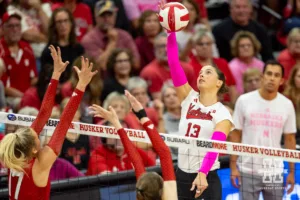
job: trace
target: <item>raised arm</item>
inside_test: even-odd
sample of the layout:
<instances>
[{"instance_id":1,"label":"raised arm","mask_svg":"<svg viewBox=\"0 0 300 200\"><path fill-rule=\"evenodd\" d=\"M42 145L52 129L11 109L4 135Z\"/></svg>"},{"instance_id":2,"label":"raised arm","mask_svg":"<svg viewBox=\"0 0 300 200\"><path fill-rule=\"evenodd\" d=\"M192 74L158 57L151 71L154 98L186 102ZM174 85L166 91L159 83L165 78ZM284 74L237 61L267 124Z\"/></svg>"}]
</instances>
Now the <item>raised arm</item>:
<instances>
[{"instance_id":1,"label":"raised arm","mask_svg":"<svg viewBox=\"0 0 300 200\"><path fill-rule=\"evenodd\" d=\"M126 152L130 159L133 165L135 170L136 178L138 180L140 176L144 173L145 173L145 169L143 161L140 155L132 143L129 139L126 132L123 128L114 109L110 107L106 110L99 106L94 104L90 108L92 111L89 113L94 114L95 117L99 117L103 118L111 123L117 130L118 135L119 135Z\"/></svg>"},{"instance_id":2,"label":"raised arm","mask_svg":"<svg viewBox=\"0 0 300 200\"><path fill-rule=\"evenodd\" d=\"M54 65L54 70L48 87L44 97L42 103L40 110L36 118L33 123L32 122L31 128L35 130L35 132L39 135L41 132L44 126L48 120L52 112L52 109L55 103L55 99L57 87L61 74L65 71L66 67L69 63L68 61L64 62L62 61L61 56L61 52L59 47L57 48L57 52L53 45L50 45L49 50L50 48L52 59L53 57Z\"/></svg>"},{"instance_id":3,"label":"raised arm","mask_svg":"<svg viewBox=\"0 0 300 200\"><path fill-rule=\"evenodd\" d=\"M163 178L165 181L176 180L175 176L173 164L170 149L167 147L157 131L152 121L148 118L144 109L138 100L127 91L125 91L125 94L129 101L130 101L133 111L139 119L141 123L146 131L152 143L153 147L155 151L159 156L160 157L162 172Z\"/></svg>"},{"instance_id":4,"label":"raised arm","mask_svg":"<svg viewBox=\"0 0 300 200\"><path fill-rule=\"evenodd\" d=\"M71 98L63 112L60 119L60 122L56 128L47 146L42 149L39 155L38 159L40 163L39 167L43 170L50 169L60 152L64 141L65 136L67 132L80 103L86 87L88 85L92 78L98 71L91 72L93 64L89 64L89 60L82 57L82 64L81 71L76 67L74 67L79 77L79 80L75 90L73 93Z\"/></svg>"},{"instance_id":5,"label":"raised arm","mask_svg":"<svg viewBox=\"0 0 300 200\"><path fill-rule=\"evenodd\" d=\"M109 121L116 128L126 152L128 155L134 167L136 175L136 179L137 179L145 172L145 168L141 157L136 149L132 143L129 139L126 132L123 128L114 109L110 107L106 110L99 106L94 104L94 105L89 108L92 110L90 114L94 114L95 117L100 117L105 119Z\"/></svg>"},{"instance_id":6,"label":"raised arm","mask_svg":"<svg viewBox=\"0 0 300 200\"><path fill-rule=\"evenodd\" d=\"M170 69L171 77L173 81L173 83L176 89L177 94L181 102L187 97L192 88L191 87L188 82L184 71L180 64L179 57L179 52L177 43L176 39L176 35L175 32L170 32L169 34L168 32L167 45L167 52L168 62Z\"/></svg>"}]
</instances>

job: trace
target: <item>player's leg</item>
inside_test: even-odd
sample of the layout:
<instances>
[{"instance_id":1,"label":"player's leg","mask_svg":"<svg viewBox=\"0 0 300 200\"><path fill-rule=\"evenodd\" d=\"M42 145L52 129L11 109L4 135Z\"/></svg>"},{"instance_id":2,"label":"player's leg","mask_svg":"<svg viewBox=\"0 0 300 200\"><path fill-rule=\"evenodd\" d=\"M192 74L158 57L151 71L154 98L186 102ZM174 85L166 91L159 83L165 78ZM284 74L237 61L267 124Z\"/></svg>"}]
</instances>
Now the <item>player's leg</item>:
<instances>
[{"instance_id":1,"label":"player's leg","mask_svg":"<svg viewBox=\"0 0 300 200\"><path fill-rule=\"evenodd\" d=\"M178 200L190 200L194 199L195 193L195 192L190 191L191 187L191 183L193 182L197 175L197 173L187 173L178 168L176 171L177 190L178 192Z\"/></svg>"},{"instance_id":2,"label":"player's leg","mask_svg":"<svg viewBox=\"0 0 300 200\"><path fill-rule=\"evenodd\" d=\"M241 173L241 184L239 193L240 195L240 199L243 200L257 200L259 199L259 195L263 187L262 178L263 177L257 176L253 176L255 175L245 173Z\"/></svg>"}]
</instances>

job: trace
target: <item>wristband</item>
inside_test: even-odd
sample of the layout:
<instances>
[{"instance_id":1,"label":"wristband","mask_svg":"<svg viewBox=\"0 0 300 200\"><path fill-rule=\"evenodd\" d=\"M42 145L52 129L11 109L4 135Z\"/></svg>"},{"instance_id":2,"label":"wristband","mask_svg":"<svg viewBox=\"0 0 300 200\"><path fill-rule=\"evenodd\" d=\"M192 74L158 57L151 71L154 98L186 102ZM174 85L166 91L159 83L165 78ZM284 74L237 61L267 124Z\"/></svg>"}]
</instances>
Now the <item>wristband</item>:
<instances>
[{"instance_id":1,"label":"wristband","mask_svg":"<svg viewBox=\"0 0 300 200\"><path fill-rule=\"evenodd\" d=\"M147 115L145 111L145 109L143 109L139 110L138 112L135 112L133 109L133 113L137 116L139 120L144 117L147 117Z\"/></svg>"}]
</instances>

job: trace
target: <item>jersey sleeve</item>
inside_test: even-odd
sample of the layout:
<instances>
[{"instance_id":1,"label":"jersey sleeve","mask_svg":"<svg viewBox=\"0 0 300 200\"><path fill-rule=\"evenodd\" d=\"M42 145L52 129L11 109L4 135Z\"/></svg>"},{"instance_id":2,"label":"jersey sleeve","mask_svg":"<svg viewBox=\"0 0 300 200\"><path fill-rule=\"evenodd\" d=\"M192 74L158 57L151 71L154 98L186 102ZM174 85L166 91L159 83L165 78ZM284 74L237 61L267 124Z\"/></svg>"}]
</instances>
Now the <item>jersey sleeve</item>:
<instances>
[{"instance_id":1,"label":"jersey sleeve","mask_svg":"<svg viewBox=\"0 0 300 200\"><path fill-rule=\"evenodd\" d=\"M286 107L286 111L287 109L288 116L284 124L283 131L284 134L296 133L297 132L296 121L296 115L294 107L291 101L289 99L289 102L287 106Z\"/></svg>"},{"instance_id":2,"label":"jersey sleeve","mask_svg":"<svg viewBox=\"0 0 300 200\"><path fill-rule=\"evenodd\" d=\"M51 115L53 107L55 103L55 99L57 86L58 84L58 80L52 79L51 79L44 97L42 103L40 110L36 118L32 124L31 127L38 135L40 134L44 126L48 120Z\"/></svg>"},{"instance_id":3,"label":"jersey sleeve","mask_svg":"<svg viewBox=\"0 0 300 200\"><path fill-rule=\"evenodd\" d=\"M147 133L152 143L154 149L157 154L159 155L161 163L162 172L163 178L165 181L174 180L176 179L175 176L173 164L170 150L166 145L155 128L153 123L150 120L143 124L143 126Z\"/></svg>"},{"instance_id":4,"label":"jersey sleeve","mask_svg":"<svg viewBox=\"0 0 300 200\"><path fill-rule=\"evenodd\" d=\"M225 120L229 120L232 124L233 128L234 126L234 122L230 113L228 109L227 109L222 103L220 107L216 112L214 118L215 123L217 124Z\"/></svg>"},{"instance_id":5,"label":"jersey sleeve","mask_svg":"<svg viewBox=\"0 0 300 200\"><path fill-rule=\"evenodd\" d=\"M233 115L233 119L234 123L236 129L241 130L243 129L244 119L243 113L244 113L242 96L241 96L237 99Z\"/></svg>"},{"instance_id":6,"label":"jersey sleeve","mask_svg":"<svg viewBox=\"0 0 300 200\"><path fill-rule=\"evenodd\" d=\"M72 121L81 101L84 92L81 91L77 89L75 89L75 90L72 95L72 96L64 110L61 116L60 121L53 134L48 144L48 145L58 156L60 152L66 135Z\"/></svg>"},{"instance_id":7,"label":"jersey sleeve","mask_svg":"<svg viewBox=\"0 0 300 200\"><path fill-rule=\"evenodd\" d=\"M120 136L122 143L129 158L133 165L135 170L136 177L137 181L141 175L145 172L145 169L143 161L140 154L139 154L137 150L129 139L125 130L122 128L117 131L119 136Z\"/></svg>"}]
</instances>

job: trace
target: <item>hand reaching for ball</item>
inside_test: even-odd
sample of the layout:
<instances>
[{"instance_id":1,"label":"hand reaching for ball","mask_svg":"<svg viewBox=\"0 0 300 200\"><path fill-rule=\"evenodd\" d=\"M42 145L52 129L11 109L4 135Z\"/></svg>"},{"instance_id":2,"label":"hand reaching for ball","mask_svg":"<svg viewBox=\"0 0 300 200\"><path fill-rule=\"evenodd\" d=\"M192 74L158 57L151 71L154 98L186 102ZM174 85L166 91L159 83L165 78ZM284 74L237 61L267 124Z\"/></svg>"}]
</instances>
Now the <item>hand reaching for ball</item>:
<instances>
[{"instance_id":1,"label":"hand reaching for ball","mask_svg":"<svg viewBox=\"0 0 300 200\"><path fill-rule=\"evenodd\" d=\"M183 29L188 25L189 21L189 12L185 6L183 4L176 2L165 3L165 0L161 0L158 5L159 11L158 17L161 25L165 29L169 32L177 32Z\"/></svg>"}]
</instances>

